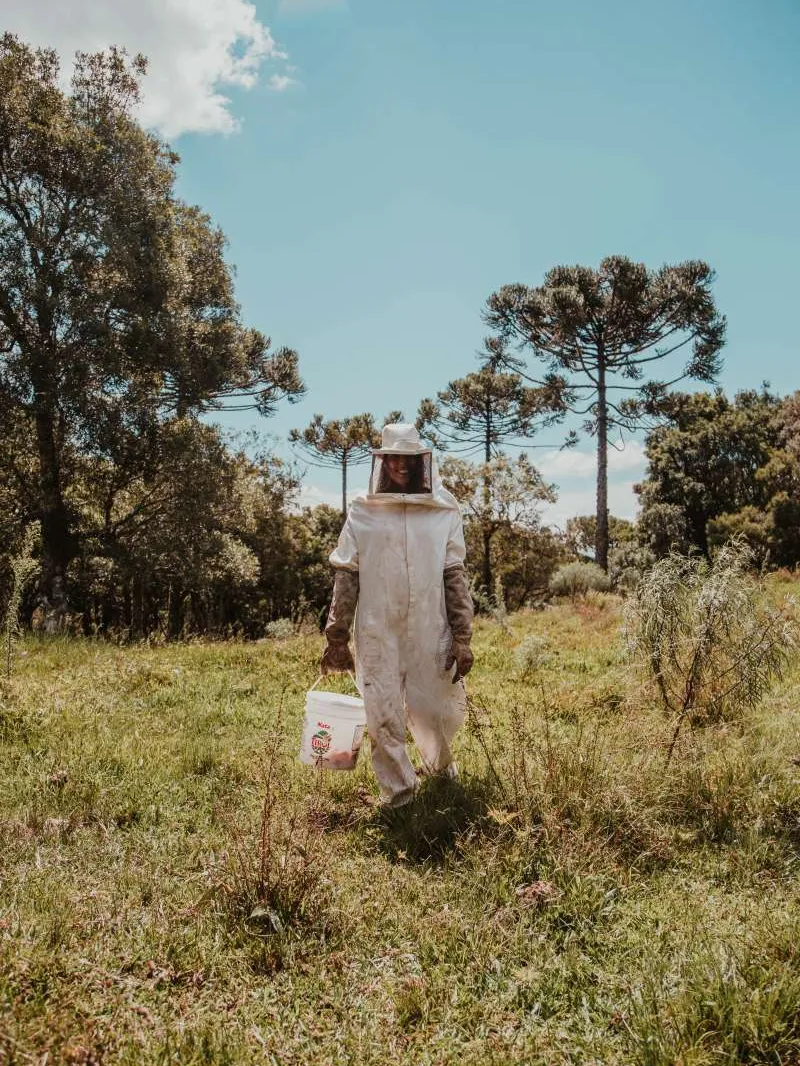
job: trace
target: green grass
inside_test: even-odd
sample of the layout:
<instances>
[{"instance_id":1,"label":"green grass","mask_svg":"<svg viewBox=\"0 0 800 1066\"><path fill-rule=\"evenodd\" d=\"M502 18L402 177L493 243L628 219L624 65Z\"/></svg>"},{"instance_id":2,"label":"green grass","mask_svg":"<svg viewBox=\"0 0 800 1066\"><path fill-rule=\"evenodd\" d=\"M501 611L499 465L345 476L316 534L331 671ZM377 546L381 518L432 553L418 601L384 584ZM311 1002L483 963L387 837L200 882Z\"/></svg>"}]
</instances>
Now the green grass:
<instances>
[{"instance_id":1,"label":"green grass","mask_svg":"<svg viewBox=\"0 0 800 1066\"><path fill-rule=\"evenodd\" d=\"M639 1063L648 1066L800 1062L800 671L794 670L758 710L742 721L687 734L665 770L670 729L622 654L617 600L596 596L590 603L513 616L507 630L488 622L478 624L470 722L459 739L460 782L428 781L416 805L389 818L379 811L368 758L354 774L320 775L296 762L304 693L315 679L321 641L315 635L265 643L123 648L81 641L25 641L12 679L0 689L0 1063L379 1064ZM527 675L516 650L532 634L548 639L548 657ZM270 838L259 836L265 808Z\"/></svg>"}]
</instances>

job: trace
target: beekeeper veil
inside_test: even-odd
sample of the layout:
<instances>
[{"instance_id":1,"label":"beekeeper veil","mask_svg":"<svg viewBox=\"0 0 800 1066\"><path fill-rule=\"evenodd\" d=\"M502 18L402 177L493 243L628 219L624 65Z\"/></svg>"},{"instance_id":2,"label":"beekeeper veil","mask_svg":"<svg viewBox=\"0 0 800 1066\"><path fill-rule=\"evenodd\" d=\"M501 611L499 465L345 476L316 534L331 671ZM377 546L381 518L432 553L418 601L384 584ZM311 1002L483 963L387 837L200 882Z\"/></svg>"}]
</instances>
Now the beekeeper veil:
<instances>
[{"instance_id":1,"label":"beekeeper veil","mask_svg":"<svg viewBox=\"0 0 800 1066\"><path fill-rule=\"evenodd\" d=\"M433 489L433 467L431 450L421 443L418 432L413 425L401 423L390 423L383 428L381 447L372 452L372 467L369 496L431 496Z\"/></svg>"}]
</instances>

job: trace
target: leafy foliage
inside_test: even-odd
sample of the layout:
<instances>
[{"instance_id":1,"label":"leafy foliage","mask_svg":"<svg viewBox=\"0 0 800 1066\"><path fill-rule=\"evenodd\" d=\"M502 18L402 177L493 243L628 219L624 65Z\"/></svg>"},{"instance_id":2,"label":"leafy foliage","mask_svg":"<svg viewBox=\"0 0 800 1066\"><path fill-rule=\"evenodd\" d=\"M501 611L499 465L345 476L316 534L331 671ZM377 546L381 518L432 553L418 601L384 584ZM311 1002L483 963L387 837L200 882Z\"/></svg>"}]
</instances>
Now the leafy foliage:
<instances>
[{"instance_id":1,"label":"leafy foliage","mask_svg":"<svg viewBox=\"0 0 800 1066\"><path fill-rule=\"evenodd\" d=\"M480 452L484 461L488 463L500 454L504 444L533 436L544 425L551 423L556 417L552 410L556 400L549 389L526 387L520 373L502 371L503 351L500 343L491 337L486 343L481 370L452 381L437 396L436 400L424 399L420 404L417 423L420 430L438 448L465 454Z\"/></svg>"},{"instance_id":2,"label":"leafy foliage","mask_svg":"<svg viewBox=\"0 0 800 1066\"><path fill-rule=\"evenodd\" d=\"M438 393L436 400L426 399L420 403L417 422L420 431L434 446L452 453L468 454L481 453L483 462L479 472L482 551L479 594L488 601L495 592L498 576L494 563L497 528L489 517L496 504L497 489L507 470L513 468L502 449L504 445L532 437L542 426L558 419L552 414L553 397L547 389L527 387L518 373L503 371L501 367L503 351L499 342L491 338L486 341L481 370L450 382L446 388ZM456 486L454 493L459 499L476 498L477 488L468 487L463 476L454 473L458 468L450 462L448 475ZM531 528L526 516L520 521L503 521L502 528L523 533ZM531 501L541 498L542 486L533 482L519 467L520 476L530 481ZM510 487L506 484L500 490L500 496L508 497Z\"/></svg>"},{"instance_id":3,"label":"leafy foliage","mask_svg":"<svg viewBox=\"0 0 800 1066\"><path fill-rule=\"evenodd\" d=\"M80 466L88 461L114 466L124 478L144 476L158 451L164 422L227 405L251 406L268 415L282 397L295 398L303 392L295 353L285 348L270 354L267 337L241 324L222 234L205 213L174 198L176 157L168 147L139 127L132 116L146 64L119 51L78 56L69 92L62 90L56 53L30 48L8 33L0 39L0 413L13 409L16 427L35 463L16 465L42 529L42 595L55 626L64 618L68 602L67 569L79 550L81 532L68 497Z\"/></svg>"},{"instance_id":4,"label":"leafy foliage","mask_svg":"<svg viewBox=\"0 0 800 1066\"><path fill-rule=\"evenodd\" d=\"M634 591L645 574L652 566L656 560L655 556L649 548L641 546L634 541L626 541L611 550L609 557L609 577L613 588L622 593Z\"/></svg>"},{"instance_id":5,"label":"leafy foliage","mask_svg":"<svg viewBox=\"0 0 800 1066\"><path fill-rule=\"evenodd\" d=\"M549 641L536 634L529 634L516 648L514 654L515 663L522 679L527 679L536 673L543 666L550 662L552 658Z\"/></svg>"},{"instance_id":6,"label":"leafy foliage","mask_svg":"<svg viewBox=\"0 0 800 1066\"><path fill-rule=\"evenodd\" d=\"M38 564L33 555L34 542L38 532L32 524L25 530L19 552L10 558L11 584L7 602L4 607L2 626L6 677L10 677L12 662L12 649L14 640L20 633L20 609L25 588L38 569Z\"/></svg>"},{"instance_id":7,"label":"leafy foliage","mask_svg":"<svg viewBox=\"0 0 800 1066\"><path fill-rule=\"evenodd\" d=\"M555 499L553 487L546 484L538 471L524 455L513 460L501 454L486 464L475 464L449 455L442 464L442 481L461 504L465 515L465 535L470 569L481 575L483 594L492 595L498 578L508 592L509 584L518 588L523 581L527 592L515 605L520 606L526 594L541 586L542 568L531 566L531 552L535 545L540 546L550 538L540 527L540 504ZM553 553L544 553L544 567Z\"/></svg>"},{"instance_id":8,"label":"leafy foliage","mask_svg":"<svg viewBox=\"0 0 800 1066\"><path fill-rule=\"evenodd\" d=\"M575 600L586 595L589 591L602 592L609 591L611 587L611 582L607 573L595 563L587 562L572 562L559 567L551 577L549 585L551 593L558 596L565 596Z\"/></svg>"},{"instance_id":9,"label":"leafy foliage","mask_svg":"<svg viewBox=\"0 0 800 1066\"><path fill-rule=\"evenodd\" d=\"M567 520L564 539L566 549L581 557L593 556L595 550L597 530L596 516L592 515L571 517ZM609 551L636 541L636 528L634 523L628 520L609 515Z\"/></svg>"},{"instance_id":10,"label":"leafy foliage","mask_svg":"<svg viewBox=\"0 0 800 1066\"><path fill-rule=\"evenodd\" d=\"M670 756L683 722L699 725L740 715L744 709L755 707L780 677L797 640L796 625L787 614L770 606L752 573L753 554L743 542L732 542L721 549L710 563L698 556L688 557L672 554L656 563L642 579L626 611L627 642L632 656L640 661L655 686L664 711L676 722L670 750Z\"/></svg>"},{"instance_id":11,"label":"leafy foliage","mask_svg":"<svg viewBox=\"0 0 800 1066\"><path fill-rule=\"evenodd\" d=\"M724 341L725 320L717 313L711 291L714 273L704 262L691 261L653 271L622 256L604 258L597 270L581 266L558 266L548 272L542 286L506 285L488 298L484 318L495 331L503 363L550 393L555 412L583 416L585 431L597 438L598 465L595 560L604 570L608 567L607 449L611 432L628 433L647 424L649 418L658 413L671 385L685 377L712 382L719 371L719 351ZM654 364L684 349L690 353L681 371L661 380L647 377ZM526 372L524 360L506 351L512 345L543 365L542 373Z\"/></svg>"},{"instance_id":12,"label":"leafy foliage","mask_svg":"<svg viewBox=\"0 0 800 1066\"><path fill-rule=\"evenodd\" d=\"M673 395L665 405L666 421L650 433L646 441L648 476L637 488L643 506L638 527L640 539L660 557L672 550L685 552L694 547L705 553L741 532L761 560L776 565L792 565L800 559L800 542L798 500L800 493L800 458L795 445L794 397L784 400L765 390L739 392L732 402L722 392Z\"/></svg>"},{"instance_id":13,"label":"leafy foliage","mask_svg":"<svg viewBox=\"0 0 800 1066\"><path fill-rule=\"evenodd\" d=\"M347 515L347 480L350 467L364 463L369 459L371 449L379 446L381 434L372 414L364 413L342 419L325 420L322 414L316 414L309 425L303 430L295 429L290 432L289 438L316 466L337 468L341 470L342 482L342 519ZM386 422L397 421L398 411L387 416Z\"/></svg>"}]
</instances>

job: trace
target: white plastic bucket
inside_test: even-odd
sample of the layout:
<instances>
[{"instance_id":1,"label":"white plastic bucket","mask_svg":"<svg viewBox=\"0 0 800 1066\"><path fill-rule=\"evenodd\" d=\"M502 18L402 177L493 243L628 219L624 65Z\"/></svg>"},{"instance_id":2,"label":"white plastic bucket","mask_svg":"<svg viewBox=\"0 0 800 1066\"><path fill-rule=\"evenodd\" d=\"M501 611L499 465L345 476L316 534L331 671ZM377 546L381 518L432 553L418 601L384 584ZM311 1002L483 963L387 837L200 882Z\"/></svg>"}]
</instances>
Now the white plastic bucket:
<instances>
[{"instance_id":1,"label":"white plastic bucket","mask_svg":"<svg viewBox=\"0 0 800 1066\"><path fill-rule=\"evenodd\" d=\"M306 695L304 726L299 758L302 763L328 769L348 771L355 769L365 730L366 720L363 699L333 692L317 691L315 685Z\"/></svg>"}]
</instances>

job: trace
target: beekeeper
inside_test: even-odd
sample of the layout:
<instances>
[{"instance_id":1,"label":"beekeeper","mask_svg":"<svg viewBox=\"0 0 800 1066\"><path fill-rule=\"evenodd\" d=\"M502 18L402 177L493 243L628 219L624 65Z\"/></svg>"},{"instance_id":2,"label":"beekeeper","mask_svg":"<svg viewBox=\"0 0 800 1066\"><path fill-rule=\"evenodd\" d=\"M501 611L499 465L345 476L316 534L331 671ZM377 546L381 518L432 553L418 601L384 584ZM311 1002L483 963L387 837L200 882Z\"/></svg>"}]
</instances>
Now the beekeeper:
<instances>
[{"instance_id":1,"label":"beekeeper","mask_svg":"<svg viewBox=\"0 0 800 1066\"><path fill-rule=\"evenodd\" d=\"M470 650L473 610L465 566L465 548L461 513L456 499L443 487L431 451L421 443L415 426L396 422L384 427L381 447L373 452L369 492L353 501L331 561L336 570L333 597L325 633L328 642L321 663L323 673L356 669L356 681L364 699L373 763L384 805L400 806L413 799L419 780L406 748L407 725L421 754L423 773L457 774L450 745L465 716L465 692L461 678L469 672L474 658ZM350 629L355 616L355 664L349 648Z\"/></svg>"}]
</instances>

